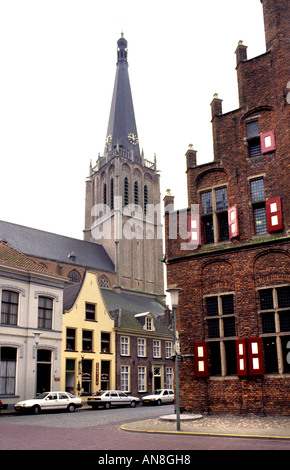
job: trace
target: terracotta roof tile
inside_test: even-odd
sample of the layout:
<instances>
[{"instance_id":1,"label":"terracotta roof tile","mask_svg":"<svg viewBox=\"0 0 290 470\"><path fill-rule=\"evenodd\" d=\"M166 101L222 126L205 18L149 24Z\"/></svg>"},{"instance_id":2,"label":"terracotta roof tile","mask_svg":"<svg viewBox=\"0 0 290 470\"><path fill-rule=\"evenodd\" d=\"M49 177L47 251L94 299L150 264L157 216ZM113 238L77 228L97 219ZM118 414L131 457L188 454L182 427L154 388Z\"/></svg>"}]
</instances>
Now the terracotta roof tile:
<instances>
[{"instance_id":1,"label":"terracotta roof tile","mask_svg":"<svg viewBox=\"0 0 290 470\"><path fill-rule=\"evenodd\" d=\"M38 272L46 273L50 274L47 268L27 257L27 256L11 247L6 243L0 240L0 263L20 268Z\"/></svg>"}]
</instances>

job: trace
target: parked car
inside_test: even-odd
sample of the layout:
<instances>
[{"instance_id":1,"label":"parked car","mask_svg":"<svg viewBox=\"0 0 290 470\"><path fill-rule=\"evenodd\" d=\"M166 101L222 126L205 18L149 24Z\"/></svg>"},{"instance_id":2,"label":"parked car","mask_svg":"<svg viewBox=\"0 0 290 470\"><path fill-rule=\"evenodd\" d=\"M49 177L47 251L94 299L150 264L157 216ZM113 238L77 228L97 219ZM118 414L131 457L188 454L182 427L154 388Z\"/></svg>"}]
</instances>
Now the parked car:
<instances>
[{"instance_id":1,"label":"parked car","mask_svg":"<svg viewBox=\"0 0 290 470\"><path fill-rule=\"evenodd\" d=\"M1 399L0 401L0 413L1 411L1 410L6 409L8 408L8 404L4 404Z\"/></svg>"},{"instance_id":2,"label":"parked car","mask_svg":"<svg viewBox=\"0 0 290 470\"><path fill-rule=\"evenodd\" d=\"M15 411L20 412L26 411L30 411L37 415L40 411L47 410L60 410L65 409L70 412L74 412L76 408L80 408L83 404L81 398L79 398L70 393L58 391L56 392L45 392L32 399L25 400L17 403L14 406Z\"/></svg>"},{"instance_id":3,"label":"parked car","mask_svg":"<svg viewBox=\"0 0 290 470\"><path fill-rule=\"evenodd\" d=\"M101 406L108 409L112 406L129 406L134 407L140 402L140 398L126 395L123 391L115 390L109 390L107 391L100 391L93 394L92 396L88 397L87 403L94 409L96 409Z\"/></svg>"},{"instance_id":4,"label":"parked car","mask_svg":"<svg viewBox=\"0 0 290 470\"><path fill-rule=\"evenodd\" d=\"M152 394L148 395L142 397L142 403L145 404L154 404L159 405L167 403L173 403L174 401L174 391L169 389L161 389L153 392Z\"/></svg>"}]
</instances>

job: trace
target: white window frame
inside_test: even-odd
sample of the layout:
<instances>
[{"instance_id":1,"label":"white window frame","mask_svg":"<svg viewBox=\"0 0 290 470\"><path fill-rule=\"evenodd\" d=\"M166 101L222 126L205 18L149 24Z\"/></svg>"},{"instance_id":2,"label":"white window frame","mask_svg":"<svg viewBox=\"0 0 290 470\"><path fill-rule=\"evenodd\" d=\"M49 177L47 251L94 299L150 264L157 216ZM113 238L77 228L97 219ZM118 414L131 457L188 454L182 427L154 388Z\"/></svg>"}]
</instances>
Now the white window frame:
<instances>
[{"instance_id":1,"label":"white window frame","mask_svg":"<svg viewBox=\"0 0 290 470\"><path fill-rule=\"evenodd\" d=\"M153 340L153 358L161 358L161 341L159 340Z\"/></svg>"},{"instance_id":2,"label":"white window frame","mask_svg":"<svg viewBox=\"0 0 290 470\"><path fill-rule=\"evenodd\" d=\"M138 366L138 392L145 392L147 389L147 379L146 381L147 375L147 367L145 366Z\"/></svg>"},{"instance_id":3,"label":"white window frame","mask_svg":"<svg viewBox=\"0 0 290 470\"><path fill-rule=\"evenodd\" d=\"M121 365L121 390L124 392L129 392L130 378L130 366L128 365Z\"/></svg>"},{"instance_id":4,"label":"white window frame","mask_svg":"<svg viewBox=\"0 0 290 470\"><path fill-rule=\"evenodd\" d=\"M138 338L137 341L137 356L140 357L146 357L146 339L144 338Z\"/></svg>"},{"instance_id":5,"label":"white window frame","mask_svg":"<svg viewBox=\"0 0 290 470\"><path fill-rule=\"evenodd\" d=\"M146 330L149 331L153 331L153 319L151 317L147 316L146 319Z\"/></svg>"},{"instance_id":6,"label":"white window frame","mask_svg":"<svg viewBox=\"0 0 290 470\"><path fill-rule=\"evenodd\" d=\"M120 355L123 356L129 356L130 354L130 337L126 336L121 336L120 343Z\"/></svg>"},{"instance_id":7,"label":"white window frame","mask_svg":"<svg viewBox=\"0 0 290 470\"><path fill-rule=\"evenodd\" d=\"M165 375L166 383L166 388L169 389L173 390L174 378L174 376L173 367L166 367L166 377Z\"/></svg>"},{"instance_id":8,"label":"white window frame","mask_svg":"<svg viewBox=\"0 0 290 470\"><path fill-rule=\"evenodd\" d=\"M166 357L167 359L172 357L173 351L173 345L172 341L166 341L165 346L166 353Z\"/></svg>"}]
</instances>

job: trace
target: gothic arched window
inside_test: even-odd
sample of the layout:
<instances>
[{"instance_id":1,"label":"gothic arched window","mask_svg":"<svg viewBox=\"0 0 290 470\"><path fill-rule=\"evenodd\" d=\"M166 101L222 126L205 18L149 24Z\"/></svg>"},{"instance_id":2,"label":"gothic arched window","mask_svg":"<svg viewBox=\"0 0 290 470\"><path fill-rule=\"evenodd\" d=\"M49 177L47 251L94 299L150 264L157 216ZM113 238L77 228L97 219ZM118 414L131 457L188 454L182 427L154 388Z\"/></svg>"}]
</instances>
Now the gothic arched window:
<instances>
[{"instance_id":1,"label":"gothic arched window","mask_svg":"<svg viewBox=\"0 0 290 470\"><path fill-rule=\"evenodd\" d=\"M77 270L72 270L68 275L68 277L71 281L75 283L79 283L81 281L81 277Z\"/></svg>"},{"instance_id":2,"label":"gothic arched window","mask_svg":"<svg viewBox=\"0 0 290 470\"><path fill-rule=\"evenodd\" d=\"M114 182L113 178L111 178L110 183L110 207L112 211L114 208Z\"/></svg>"},{"instance_id":3,"label":"gothic arched window","mask_svg":"<svg viewBox=\"0 0 290 470\"><path fill-rule=\"evenodd\" d=\"M146 185L144 185L144 212L146 215L147 211L148 197L148 186Z\"/></svg>"},{"instance_id":4,"label":"gothic arched window","mask_svg":"<svg viewBox=\"0 0 290 470\"><path fill-rule=\"evenodd\" d=\"M103 204L106 205L107 203L107 192L106 183L104 183L103 188Z\"/></svg>"},{"instance_id":5,"label":"gothic arched window","mask_svg":"<svg viewBox=\"0 0 290 470\"><path fill-rule=\"evenodd\" d=\"M127 206L129 203L129 184L128 177L125 177L124 180L124 206Z\"/></svg>"},{"instance_id":6,"label":"gothic arched window","mask_svg":"<svg viewBox=\"0 0 290 470\"><path fill-rule=\"evenodd\" d=\"M139 190L138 183L136 180L134 183L134 201L135 205L138 205L139 203Z\"/></svg>"},{"instance_id":7,"label":"gothic arched window","mask_svg":"<svg viewBox=\"0 0 290 470\"><path fill-rule=\"evenodd\" d=\"M109 288L110 287L108 279L105 275L101 275L98 280L100 288L101 287Z\"/></svg>"}]
</instances>

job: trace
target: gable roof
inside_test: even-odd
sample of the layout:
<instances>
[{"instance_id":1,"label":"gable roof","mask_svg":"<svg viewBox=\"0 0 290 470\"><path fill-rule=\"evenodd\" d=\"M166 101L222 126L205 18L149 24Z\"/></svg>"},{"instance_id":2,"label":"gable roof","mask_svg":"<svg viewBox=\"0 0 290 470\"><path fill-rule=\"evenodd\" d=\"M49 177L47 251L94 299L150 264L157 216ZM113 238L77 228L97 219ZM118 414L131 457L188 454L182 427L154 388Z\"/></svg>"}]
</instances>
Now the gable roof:
<instances>
[{"instance_id":1,"label":"gable roof","mask_svg":"<svg viewBox=\"0 0 290 470\"><path fill-rule=\"evenodd\" d=\"M172 332L167 328L165 324L160 321L156 318L154 318L154 330L150 331L144 330L144 321L139 320L136 316L135 312L122 309L118 309L113 311L110 311L110 315L115 319L115 328L130 330L135 332L155 334L158 335L165 335L172 336ZM151 312L146 312L147 316Z\"/></svg>"},{"instance_id":2,"label":"gable roof","mask_svg":"<svg viewBox=\"0 0 290 470\"><path fill-rule=\"evenodd\" d=\"M79 283L73 284L65 287L63 293L63 311L66 312L70 310L73 306L76 299L80 291L83 281Z\"/></svg>"},{"instance_id":3,"label":"gable roof","mask_svg":"<svg viewBox=\"0 0 290 470\"><path fill-rule=\"evenodd\" d=\"M13 248L6 243L0 240L0 263L6 265L28 270L29 271L51 274L47 268L43 266L36 262L17 250Z\"/></svg>"},{"instance_id":4,"label":"gable roof","mask_svg":"<svg viewBox=\"0 0 290 470\"><path fill-rule=\"evenodd\" d=\"M164 314L164 307L156 298L150 297L146 297L142 295L127 293L123 292L119 293L118 292L106 289L101 289L102 295L108 311L112 311L120 308L136 313L150 312L156 317Z\"/></svg>"},{"instance_id":5,"label":"gable roof","mask_svg":"<svg viewBox=\"0 0 290 470\"><path fill-rule=\"evenodd\" d=\"M114 264L110 258L102 245L56 234L24 226L3 221L0 221L0 240L5 241L13 248L29 256L56 261L108 272L115 272ZM75 257L70 258L73 254Z\"/></svg>"}]
</instances>

